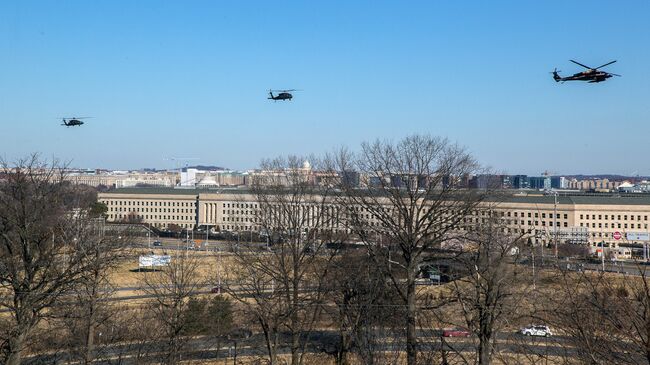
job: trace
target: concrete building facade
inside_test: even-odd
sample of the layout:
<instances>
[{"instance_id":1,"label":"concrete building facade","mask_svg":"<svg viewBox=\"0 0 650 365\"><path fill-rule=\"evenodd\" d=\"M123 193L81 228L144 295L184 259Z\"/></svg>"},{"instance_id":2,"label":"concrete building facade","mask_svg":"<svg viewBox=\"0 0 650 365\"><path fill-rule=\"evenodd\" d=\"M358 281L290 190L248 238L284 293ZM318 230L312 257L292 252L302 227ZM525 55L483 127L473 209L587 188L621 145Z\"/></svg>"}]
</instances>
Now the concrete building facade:
<instances>
[{"instance_id":1,"label":"concrete building facade","mask_svg":"<svg viewBox=\"0 0 650 365\"><path fill-rule=\"evenodd\" d=\"M497 216L501 217L510 233L528 235L532 242L551 243L557 235L559 242L584 243L594 247L600 242L605 242L605 247L616 247L629 244L638 244L642 242L627 242L628 233L647 233L650 214L650 196L582 195L553 196L528 194L501 196L486 202ZM262 228L255 222L256 211L260 207L255 195L245 189L222 189L218 190L133 188L116 190L99 194L99 200L108 206L108 221L120 221L132 215L157 227L164 228L172 224L185 228L207 226L218 230L239 231L256 231ZM467 226L486 222L491 213L483 209L478 209L464 219ZM329 203L324 209L330 209L333 216L341 214L340 207ZM314 203L305 202L305 210L314 209ZM342 226L332 223L331 229L343 229Z\"/></svg>"}]
</instances>

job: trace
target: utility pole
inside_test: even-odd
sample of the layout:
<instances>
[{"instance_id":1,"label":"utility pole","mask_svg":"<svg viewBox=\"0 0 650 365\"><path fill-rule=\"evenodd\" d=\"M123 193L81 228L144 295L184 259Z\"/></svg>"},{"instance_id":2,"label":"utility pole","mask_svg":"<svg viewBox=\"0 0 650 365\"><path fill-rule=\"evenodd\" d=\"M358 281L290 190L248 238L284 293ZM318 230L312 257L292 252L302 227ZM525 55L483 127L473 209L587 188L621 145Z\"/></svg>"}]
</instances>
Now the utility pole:
<instances>
[{"instance_id":1,"label":"utility pole","mask_svg":"<svg viewBox=\"0 0 650 365\"><path fill-rule=\"evenodd\" d=\"M602 251L601 253L602 271L605 272L605 241L603 240L602 239L601 244Z\"/></svg>"},{"instance_id":2,"label":"utility pole","mask_svg":"<svg viewBox=\"0 0 650 365\"><path fill-rule=\"evenodd\" d=\"M554 253L556 261L556 264L558 261L558 247L557 236L558 232L557 221L557 213L558 195L557 191L554 191L554 211L553 215L554 235Z\"/></svg>"}]
</instances>

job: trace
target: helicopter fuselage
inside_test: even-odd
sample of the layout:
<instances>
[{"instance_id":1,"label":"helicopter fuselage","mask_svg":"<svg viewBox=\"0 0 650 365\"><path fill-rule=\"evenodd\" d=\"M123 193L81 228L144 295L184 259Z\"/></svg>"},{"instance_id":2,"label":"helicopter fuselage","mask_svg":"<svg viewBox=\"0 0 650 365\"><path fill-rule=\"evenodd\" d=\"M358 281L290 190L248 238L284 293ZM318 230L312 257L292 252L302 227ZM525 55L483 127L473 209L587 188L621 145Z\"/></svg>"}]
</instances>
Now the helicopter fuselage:
<instances>
[{"instance_id":1,"label":"helicopter fuselage","mask_svg":"<svg viewBox=\"0 0 650 365\"><path fill-rule=\"evenodd\" d=\"M64 118L62 126L63 125L70 127L68 126L79 126L84 124L84 122L76 119L71 119L66 121Z\"/></svg>"},{"instance_id":2,"label":"helicopter fuselage","mask_svg":"<svg viewBox=\"0 0 650 365\"><path fill-rule=\"evenodd\" d=\"M277 95L274 96L273 93L269 93L270 95L271 96L267 99L278 100L291 100L292 98L292 94L287 92L282 92Z\"/></svg>"}]
</instances>

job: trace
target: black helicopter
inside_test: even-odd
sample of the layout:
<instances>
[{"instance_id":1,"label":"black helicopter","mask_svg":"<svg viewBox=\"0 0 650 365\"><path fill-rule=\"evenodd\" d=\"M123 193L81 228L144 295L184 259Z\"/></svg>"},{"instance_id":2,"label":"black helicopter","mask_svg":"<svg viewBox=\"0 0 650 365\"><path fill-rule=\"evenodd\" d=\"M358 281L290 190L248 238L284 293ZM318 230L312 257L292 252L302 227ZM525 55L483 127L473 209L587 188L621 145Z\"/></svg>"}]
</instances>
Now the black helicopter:
<instances>
[{"instance_id":1,"label":"black helicopter","mask_svg":"<svg viewBox=\"0 0 650 365\"><path fill-rule=\"evenodd\" d=\"M268 99L271 99L275 101L280 100L285 101L283 100L288 100L290 101L293 97L293 95L289 92L297 91L299 91L295 89L283 90L273 90L269 89L269 95ZM277 92L279 94L275 95L274 96L273 92Z\"/></svg>"},{"instance_id":2,"label":"black helicopter","mask_svg":"<svg viewBox=\"0 0 650 365\"><path fill-rule=\"evenodd\" d=\"M562 77L558 74L558 70L556 69L552 72L554 80L557 82L562 81L587 81L590 83L596 83L604 81L613 76L621 76L621 75L610 73L604 71L598 70L601 68L614 63L618 61L615 60L607 63L595 68L590 67L573 60L570 61L587 69L586 71L580 72L573 75L572 76Z\"/></svg>"},{"instance_id":3,"label":"black helicopter","mask_svg":"<svg viewBox=\"0 0 650 365\"><path fill-rule=\"evenodd\" d=\"M86 119L91 117L75 117L71 118L62 118L62 122L64 122L60 125L69 127L72 126L80 126L84 124L84 122L80 120L82 119Z\"/></svg>"}]
</instances>

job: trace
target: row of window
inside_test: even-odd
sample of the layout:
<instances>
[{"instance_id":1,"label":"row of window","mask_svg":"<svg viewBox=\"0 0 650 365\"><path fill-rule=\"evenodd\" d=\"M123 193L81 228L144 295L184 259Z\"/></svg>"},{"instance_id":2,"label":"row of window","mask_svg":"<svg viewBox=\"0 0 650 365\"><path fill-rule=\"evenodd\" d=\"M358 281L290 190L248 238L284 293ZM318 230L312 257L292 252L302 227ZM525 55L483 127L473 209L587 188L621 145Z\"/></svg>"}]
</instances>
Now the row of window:
<instances>
[{"instance_id":1,"label":"row of window","mask_svg":"<svg viewBox=\"0 0 650 365\"><path fill-rule=\"evenodd\" d=\"M193 213L193 209L183 208L142 208L136 212L152 213ZM131 209L126 207L111 207L107 209L110 212L135 212Z\"/></svg>"},{"instance_id":2,"label":"row of window","mask_svg":"<svg viewBox=\"0 0 650 365\"><path fill-rule=\"evenodd\" d=\"M172 220L179 221L177 220L191 221L195 221L193 216L176 215L172 216L166 215L149 215L127 214L109 214L108 217L109 220L116 220L130 216L134 218L148 220L150 219L155 220Z\"/></svg>"},{"instance_id":3,"label":"row of window","mask_svg":"<svg viewBox=\"0 0 650 365\"><path fill-rule=\"evenodd\" d=\"M114 205L117 206L154 206L177 207L194 207L195 203L193 202L187 202L165 201L143 201L135 200L137 201L127 200L108 200L102 202L110 207Z\"/></svg>"},{"instance_id":4,"label":"row of window","mask_svg":"<svg viewBox=\"0 0 650 365\"><path fill-rule=\"evenodd\" d=\"M257 208L257 204L253 203L222 203L222 207L225 208L231 208L231 204L232 206L232 208Z\"/></svg>"},{"instance_id":5,"label":"row of window","mask_svg":"<svg viewBox=\"0 0 650 365\"><path fill-rule=\"evenodd\" d=\"M628 228L628 227L628 223L611 223L611 227L609 225L609 223L597 223L599 224L593 223L592 222L590 227L590 223L582 223L581 221L580 226L582 227L586 227L597 228ZM636 227L635 227L635 223L630 223L629 228L634 228L640 229L642 228L642 224L637 222ZM648 223L644 224L643 225L643 229L647 229L648 227Z\"/></svg>"},{"instance_id":6,"label":"row of window","mask_svg":"<svg viewBox=\"0 0 650 365\"><path fill-rule=\"evenodd\" d=\"M622 220L627 221L628 219L628 215L618 215L610 214L612 215L605 214L604 216L604 220ZM598 219L598 220L602 220L603 215L601 214L595 215L597 214L591 214L591 220L595 220L597 215ZM590 219L590 215L588 214L584 215L584 218L583 217L583 214L580 214L580 219L586 219L588 220ZM636 219L637 221L641 221L641 215L636 215ZM644 222L648 220L648 216L644 214L643 218ZM635 215L629 215L630 220L635 220ZM622 219L620 218L623 217Z\"/></svg>"},{"instance_id":7,"label":"row of window","mask_svg":"<svg viewBox=\"0 0 650 365\"><path fill-rule=\"evenodd\" d=\"M541 213L537 212L533 213L531 212L527 212L527 218L532 218L534 215L534 218L539 218L541 214L541 218L553 218L553 213ZM512 216L524 218L526 213L526 212L513 212L508 211L506 214L507 217L511 217L511 212ZM568 214L566 213L562 214L558 213L555 213L555 218L558 219L568 219Z\"/></svg>"}]
</instances>

